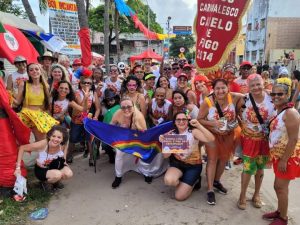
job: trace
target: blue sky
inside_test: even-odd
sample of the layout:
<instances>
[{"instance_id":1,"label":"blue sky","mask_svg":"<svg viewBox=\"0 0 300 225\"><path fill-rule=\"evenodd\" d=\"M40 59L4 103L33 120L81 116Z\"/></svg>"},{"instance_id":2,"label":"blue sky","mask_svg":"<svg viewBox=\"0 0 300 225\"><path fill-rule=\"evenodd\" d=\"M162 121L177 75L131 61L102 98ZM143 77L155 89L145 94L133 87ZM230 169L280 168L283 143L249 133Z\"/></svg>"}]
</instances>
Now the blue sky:
<instances>
[{"instance_id":1,"label":"blue sky","mask_svg":"<svg viewBox=\"0 0 300 225\"><path fill-rule=\"evenodd\" d=\"M143 0L145 4L149 3L150 6L157 16L157 20L164 29L166 28L167 16L171 16L170 26L183 25L192 26L194 18L196 14L196 8L197 0ZM38 0L29 0L33 10L37 18L38 23L47 33L49 30L49 25L48 12L44 15L40 15L38 4ZM93 5L96 5L100 4L100 0L93 0Z\"/></svg>"}]
</instances>

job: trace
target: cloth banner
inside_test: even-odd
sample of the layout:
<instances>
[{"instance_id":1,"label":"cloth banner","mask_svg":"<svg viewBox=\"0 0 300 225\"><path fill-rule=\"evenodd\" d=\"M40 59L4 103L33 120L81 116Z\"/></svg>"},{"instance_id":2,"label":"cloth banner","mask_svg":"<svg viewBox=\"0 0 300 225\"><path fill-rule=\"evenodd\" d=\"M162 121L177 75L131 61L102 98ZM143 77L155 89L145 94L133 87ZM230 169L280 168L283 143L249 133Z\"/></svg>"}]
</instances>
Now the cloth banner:
<instances>
[{"instance_id":1,"label":"cloth banner","mask_svg":"<svg viewBox=\"0 0 300 225\"><path fill-rule=\"evenodd\" d=\"M4 83L0 78L0 112L2 115L0 118L0 130L1 134L0 151L0 187L13 187L16 178L14 175L18 153L18 145L28 144L30 136L30 129L24 125L15 112L14 112L9 103L9 96L7 92ZM26 170L22 161L21 166L21 172L23 176L26 176Z\"/></svg>"},{"instance_id":2,"label":"cloth banner","mask_svg":"<svg viewBox=\"0 0 300 225\"><path fill-rule=\"evenodd\" d=\"M37 39L48 49L53 52L60 52L62 48L63 48L69 45L64 41L64 40L57 36L49 33L49 34L38 32L26 30L25 32L33 37Z\"/></svg>"},{"instance_id":3,"label":"cloth banner","mask_svg":"<svg viewBox=\"0 0 300 225\"><path fill-rule=\"evenodd\" d=\"M126 153L134 155L140 158L145 162L150 163L157 153L161 151L161 144L158 140L160 135L165 133L173 129L173 122L168 122L144 131L133 130L112 125L85 118L83 122L86 131L93 135L98 139L113 147L118 149Z\"/></svg>"},{"instance_id":4,"label":"cloth banner","mask_svg":"<svg viewBox=\"0 0 300 225\"><path fill-rule=\"evenodd\" d=\"M197 13L194 24L194 29L197 37L196 48L196 64L199 70L206 72L218 69L219 65L220 64L227 59L227 57L232 49L233 45L237 40L239 34L242 27L242 19L248 7L250 0L198 0Z\"/></svg>"},{"instance_id":5,"label":"cloth banner","mask_svg":"<svg viewBox=\"0 0 300 225\"><path fill-rule=\"evenodd\" d=\"M82 58L82 65L86 67L90 66L90 65L92 62L92 54L91 49L90 36L89 29L87 28L82 28L78 33L78 35L80 39L80 44L82 55L81 60Z\"/></svg>"},{"instance_id":6,"label":"cloth banner","mask_svg":"<svg viewBox=\"0 0 300 225\"><path fill-rule=\"evenodd\" d=\"M25 57L28 63L32 63L37 62L37 58L39 55L38 53L31 43L25 36L21 31L16 28L9 25L4 25L4 27L6 31L5 33L0 33L0 57L2 58L6 58L12 65L16 56L21 56Z\"/></svg>"}]
</instances>

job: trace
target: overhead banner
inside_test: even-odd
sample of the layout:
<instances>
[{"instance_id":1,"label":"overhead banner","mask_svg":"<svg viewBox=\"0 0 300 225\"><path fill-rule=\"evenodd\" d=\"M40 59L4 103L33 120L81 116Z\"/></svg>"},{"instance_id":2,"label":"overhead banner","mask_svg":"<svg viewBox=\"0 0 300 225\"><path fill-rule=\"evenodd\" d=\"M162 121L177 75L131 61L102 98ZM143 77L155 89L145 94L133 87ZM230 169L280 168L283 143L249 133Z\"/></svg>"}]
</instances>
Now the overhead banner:
<instances>
[{"instance_id":1,"label":"overhead banner","mask_svg":"<svg viewBox=\"0 0 300 225\"><path fill-rule=\"evenodd\" d=\"M218 69L220 64L225 60L232 49L234 43L237 39L242 26L242 19L248 7L250 0L198 0L197 13L194 24L194 29L197 37L196 46L196 64L198 69L204 72Z\"/></svg>"},{"instance_id":2,"label":"overhead banner","mask_svg":"<svg viewBox=\"0 0 300 225\"><path fill-rule=\"evenodd\" d=\"M49 15L50 21L51 33L59 37L66 42L68 46L60 50L60 54L61 53L68 55L81 55L80 43L79 40L78 33L80 29L79 26L77 7L76 2L69 0L48 0Z\"/></svg>"}]
</instances>

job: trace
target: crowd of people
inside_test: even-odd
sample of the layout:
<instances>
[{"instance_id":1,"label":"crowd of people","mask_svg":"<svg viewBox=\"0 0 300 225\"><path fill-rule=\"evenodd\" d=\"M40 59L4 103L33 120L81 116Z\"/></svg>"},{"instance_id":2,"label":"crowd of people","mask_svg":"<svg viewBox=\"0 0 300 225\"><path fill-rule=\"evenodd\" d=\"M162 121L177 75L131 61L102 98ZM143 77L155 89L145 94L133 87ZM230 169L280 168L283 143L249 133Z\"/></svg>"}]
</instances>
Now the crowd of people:
<instances>
[{"instance_id":1,"label":"crowd of people","mask_svg":"<svg viewBox=\"0 0 300 225\"><path fill-rule=\"evenodd\" d=\"M277 79L271 79L267 70L260 71L248 61L241 62L239 70L233 65L227 63L219 71L206 74L198 73L194 66L183 60L157 65L149 58L133 65L110 65L108 73L104 73L100 63L87 68L83 67L80 59L73 60L72 66L67 56L62 55L56 60L50 52L45 52L38 63L27 64L26 58L20 56L16 57L14 63L16 71L4 78L7 88L11 96L11 106L25 125L31 129L35 139L33 143L20 146L16 163L15 175L20 174L23 154L29 151L39 151L35 166L35 174L45 189L63 188L62 180L71 178L73 174L69 165L74 162L73 155L76 143L80 143L84 149L83 157L89 157L89 165L93 167L91 135L84 128L83 121L85 117L129 129L133 129L142 131L172 120L175 129L167 133L185 135L188 141L188 149L185 153L159 154L149 163L144 162L133 155L128 154L103 143L102 147L109 156L109 162L115 164L115 177L111 188L119 187L126 172L132 170L142 174L146 182L150 184L154 178L164 174L164 184L175 187L175 198L180 201L187 199L193 190L201 187L202 164L206 162L207 204L216 205L215 189L222 194L228 194L228 189L223 185L222 176L226 167L236 153L243 164L243 171L241 175L241 192L236 206L243 211L247 208L246 195L251 176L255 176L255 190L252 201L254 207L262 208L260 194L265 166L269 162L273 163L275 178L274 187L278 200L277 211L263 215L263 218L273 220L272 225L287 224L288 188L290 180L300 177L300 143L299 134L300 116L297 110L300 90L300 76L297 70L290 76L285 68L281 68ZM164 142L164 133L158 140ZM238 149L243 151L238 154Z\"/></svg>"}]
</instances>

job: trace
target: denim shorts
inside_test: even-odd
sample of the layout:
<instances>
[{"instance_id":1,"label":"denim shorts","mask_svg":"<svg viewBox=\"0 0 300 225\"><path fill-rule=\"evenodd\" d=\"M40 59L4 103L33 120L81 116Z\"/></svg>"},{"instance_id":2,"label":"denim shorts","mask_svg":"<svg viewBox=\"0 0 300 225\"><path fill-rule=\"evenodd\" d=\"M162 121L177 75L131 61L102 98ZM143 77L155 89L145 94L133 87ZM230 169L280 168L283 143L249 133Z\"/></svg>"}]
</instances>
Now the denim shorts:
<instances>
[{"instance_id":1,"label":"denim shorts","mask_svg":"<svg viewBox=\"0 0 300 225\"><path fill-rule=\"evenodd\" d=\"M180 177L180 181L189 185L192 186L196 183L200 176L202 171L202 164L193 165L185 163L181 161L176 159L175 157L171 157L170 160L170 167L174 167L180 170L183 174L181 178Z\"/></svg>"},{"instance_id":2,"label":"denim shorts","mask_svg":"<svg viewBox=\"0 0 300 225\"><path fill-rule=\"evenodd\" d=\"M77 143L85 140L88 141L90 140L90 136L92 136L87 132L85 131L84 126L83 124L76 124L72 122L71 121L70 136L70 142L73 143Z\"/></svg>"}]
</instances>

